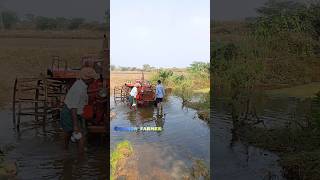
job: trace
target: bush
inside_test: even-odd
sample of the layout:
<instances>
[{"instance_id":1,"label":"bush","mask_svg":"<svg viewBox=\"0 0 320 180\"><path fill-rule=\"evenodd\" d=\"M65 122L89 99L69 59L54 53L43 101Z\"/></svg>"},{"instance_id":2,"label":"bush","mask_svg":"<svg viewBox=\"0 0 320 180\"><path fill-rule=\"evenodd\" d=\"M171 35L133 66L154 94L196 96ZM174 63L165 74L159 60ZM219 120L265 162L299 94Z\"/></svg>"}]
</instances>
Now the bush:
<instances>
[{"instance_id":1,"label":"bush","mask_svg":"<svg viewBox=\"0 0 320 180\"><path fill-rule=\"evenodd\" d=\"M11 11L3 11L2 13L1 11L0 17L2 21L3 27L3 28L7 29L11 29L18 21L19 23L19 21L18 17L16 13Z\"/></svg>"},{"instance_id":2,"label":"bush","mask_svg":"<svg viewBox=\"0 0 320 180\"><path fill-rule=\"evenodd\" d=\"M52 30L57 28L58 26L56 19L46 17L38 16L40 17L36 17L36 28L40 30Z\"/></svg>"},{"instance_id":3,"label":"bush","mask_svg":"<svg viewBox=\"0 0 320 180\"><path fill-rule=\"evenodd\" d=\"M68 27L68 29L73 30L77 29L83 24L85 20L82 18L74 18L70 20Z\"/></svg>"}]
</instances>

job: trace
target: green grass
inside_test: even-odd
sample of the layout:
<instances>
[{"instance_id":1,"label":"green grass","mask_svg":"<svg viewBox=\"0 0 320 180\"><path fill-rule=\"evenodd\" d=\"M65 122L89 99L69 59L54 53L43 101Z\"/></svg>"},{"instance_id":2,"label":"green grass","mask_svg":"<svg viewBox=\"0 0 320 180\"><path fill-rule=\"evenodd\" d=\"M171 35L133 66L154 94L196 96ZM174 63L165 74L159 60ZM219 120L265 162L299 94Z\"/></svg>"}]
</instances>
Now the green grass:
<instances>
[{"instance_id":1,"label":"green grass","mask_svg":"<svg viewBox=\"0 0 320 180\"><path fill-rule=\"evenodd\" d=\"M110 178L111 180L114 179L114 175L115 176L118 164L119 161L129 156L133 153L133 148L130 142L128 141L123 141L117 144L115 149L111 152L110 160L111 170L111 176Z\"/></svg>"}]
</instances>

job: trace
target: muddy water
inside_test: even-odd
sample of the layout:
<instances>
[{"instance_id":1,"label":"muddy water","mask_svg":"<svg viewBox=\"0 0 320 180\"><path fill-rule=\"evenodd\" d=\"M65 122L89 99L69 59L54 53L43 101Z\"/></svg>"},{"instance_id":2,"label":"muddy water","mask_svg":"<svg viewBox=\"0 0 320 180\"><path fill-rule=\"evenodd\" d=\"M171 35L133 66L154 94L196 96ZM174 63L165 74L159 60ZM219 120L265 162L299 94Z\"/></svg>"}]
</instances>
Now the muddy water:
<instances>
[{"instance_id":1,"label":"muddy water","mask_svg":"<svg viewBox=\"0 0 320 180\"><path fill-rule=\"evenodd\" d=\"M213 149L214 179L237 179L241 180L254 179L285 179L282 175L282 169L278 164L279 157L273 153L259 148L254 147L240 141L236 141L232 144L232 139L238 139L230 132L233 127L230 112L230 108L226 101L214 99L214 105L211 112L213 116L213 138L214 144ZM305 110L308 106L302 101L294 97L258 95L254 101L254 105L256 109L259 119L264 121L266 128L280 128L288 125L292 119L300 120L306 117Z\"/></svg>"},{"instance_id":2,"label":"muddy water","mask_svg":"<svg viewBox=\"0 0 320 180\"><path fill-rule=\"evenodd\" d=\"M268 151L251 146L245 145L244 143L237 141L231 144L233 138L232 135L231 130L233 126L232 124L231 115L229 115L228 108L227 104L223 101L215 100L214 107L211 112L213 115L213 135L214 144L213 149L214 169L214 173L213 178L221 180L236 179L240 180L255 179L259 180L278 179L283 179L281 174L282 168L278 164L278 157L274 154Z\"/></svg>"},{"instance_id":3,"label":"muddy water","mask_svg":"<svg viewBox=\"0 0 320 180\"><path fill-rule=\"evenodd\" d=\"M101 179L106 179L107 173L106 165L107 161L106 158L107 148L103 145L97 143L88 145L87 154L80 158L77 153L77 148L75 144L70 144L68 151L64 151L62 147L62 139L63 141L62 133L59 127L58 123L49 123L45 129L40 126L32 125L32 119L23 117L22 121L23 123L21 133L17 134L12 128L12 115L10 111L2 111L0 114L1 119L0 124L0 146L10 146L12 150L9 151L6 157L7 161L16 161L18 168L18 179L34 180L35 179L89 179L93 177Z\"/></svg>"},{"instance_id":4,"label":"muddy water","mask_svg":"<svg viewBox=\"0 0 320 180\"><path fill-rule=\"evenodd\" d=\"M112 100L111 105L111 109L116 113L116 117L111 122L110 128L111 136L111 148L120 141L127 140L133 144L134 152L135 152L133 161L137 162L135 167L138 171L138 177L141 179L149 179L146 177L156 177L164 179L181 179L190 176L190 169L194 160L199 159L203 160L209 169L210 157L210 131L207 123L199 119L195 110L182 107L181 101L177 98L172 96L164 103L164 118L157 118L156 114L156 110L153 106L140 108L136 112L131 110L124 104L115 104ZM163 132L121 132L113 130L115 126L127 127L136 126L163 126ZM128 173L131 173L129 169Z\"/></svg>"},{"instance_id":5,"label":"muddy water","mask_svg":"<svg viewBox=\"0 0 320 180\"><path fill-rule=\"evenodd\" d=\"M131 111L126 105L110 103L117 116L111 122L111 147L123 140L129 140L134 146L135 154L128 165L128 173L136 173L143 179L150 177L162 177L166 179L180 179L184 176L190 176L190 169L194 160L202 159L208 167L210 162L210 133L208 125L198 118L195 110L182 107L179 99L171 96L164 105L165 118L155 118L156 111L153 107L141 108L136 112ZM105 155L110 152L103 146L96 144L88 146L88 151L84 158L78 158L76 146L72 143L69 152L63 151L61 132L58 125L54 123L49 124L46 129L31 125L32 119L23 119L24 127L19 135L12 130L11 113L9 110L0 112L0 145L13 147L7 154L6 159L16 161L18 166L18 179L88 179L95 177L106 180L106 165L107 161ZM214 143L212 158L214 166L213 179L258 179L284 179L281 174L282 169L277 162L279 158L274 153L248 145L238 141L232 144L232 123L228 106L226 102L214 99L214 106L212 110L213 120L213 135L211 139ZM298 100L291 98L275 98L263 97L261 101L257 101L257 109L259 117L271 128L282 126L294 116L305 116L299 113L300 105ZM163 132L117 132L112 129L116 126L163 126Z\"/></svg>"}]
</instances>

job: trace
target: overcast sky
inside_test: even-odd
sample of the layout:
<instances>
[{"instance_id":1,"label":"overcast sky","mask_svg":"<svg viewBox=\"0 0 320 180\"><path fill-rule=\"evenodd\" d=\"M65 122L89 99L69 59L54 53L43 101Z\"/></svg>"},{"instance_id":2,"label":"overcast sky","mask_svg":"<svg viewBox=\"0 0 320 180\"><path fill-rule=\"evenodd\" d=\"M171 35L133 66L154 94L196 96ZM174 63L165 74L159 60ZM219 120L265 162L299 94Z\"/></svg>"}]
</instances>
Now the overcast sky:
<instances>
[{"instance_id":1,"label":"overcast sky","mask_svg":"<svg viewBox=\"0 0 320 180\"><path fill-rule=\"evenodd\" d=\"M211 18L215 19L216 20L239 20L244 19L247 17L256 16L256 11L255 13L256 8L261 7L268 0L211 0L211 5L210 3L211 9Z\"/></svg>"},{"instance_id":2,"label":"overcast sky","mask_svg":"<svg viewBox=\"0 0 320 180\"><path fill-rule=\"evenodd\" d=\"M111 22L110 26L111 44L111 64L122 66L140 67L144 64L149 64L155 67L186 67L194 61L204 61L209 62L209 57L210 49L209 45L210 25L210 0L154 0L111 0L110 9Z\"/></svg>"},{"instance_id":3,"label":"overcast sky","mask_svg":"<svg viewBox=\"0 0 320 180\"><path fill-rule=\"evenodd\" d=\"M80 17L85 18L89 20L103 21L105 10L108 9L109 0L0 0L0 8L4 8L12 10L17 12L21 16L26 15L24 14L31 13L37 15L53 17Z\"/></svg>"},{"instance_id":4,"label":"overcast sky","mask_svg":"<svg viewBox=\"0 0 320 180\"><path fill-rule=\"evenodd\" d=\"M238 20L255 15L255 9L263 5L267 0L210 0L169 0L111 0L111 63L115 65L140 67L144 64L149 64L156 67L183 67L187 66L194 61L209 61L209 29L210 7L211 9L211 18L218 20ZM20 15L31 13L38 15L54 17L60 16L69 17L82 17L91 20L103 21L105 9L108 9L109 0L0 0L0 8L4 8L16 11Z\"/></svg>"}]
</instances>

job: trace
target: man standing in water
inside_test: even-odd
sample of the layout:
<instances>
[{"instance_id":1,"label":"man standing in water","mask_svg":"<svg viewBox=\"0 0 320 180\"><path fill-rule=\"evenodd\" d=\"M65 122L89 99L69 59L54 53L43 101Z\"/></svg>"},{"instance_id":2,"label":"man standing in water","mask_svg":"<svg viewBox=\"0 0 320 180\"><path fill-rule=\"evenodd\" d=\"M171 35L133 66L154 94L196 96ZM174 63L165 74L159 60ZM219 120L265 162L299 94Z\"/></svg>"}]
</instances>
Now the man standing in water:
<instances>
[{"instance_id":1,"label":"man standing in water","mask_svg":"<svg viewBox=\"0 0 320 180\"><path fill-rule=\"evenodd\" d=\"M80 77L72 86L69 90L65 98L64 102L64 106L60 114L60 124L64 132L64 141L65 149L68 149L68 145L70 140L74 142L78 142L79 153L84 153L84 146L85 142L84 137L86 131L84 119L82 117L83 110L84 106L88 104L88 98L87 89L89 84L91 84L94 80L99 78L97 74L93 68L87 67L83 67L80 71Z\"/></svg>"},{"instance_id":2,"label":"man standing in water","mask_svg":"<svg viewBox=\"0 0 320 180\"><path fill-rule=\"evenodd\" d=\"M160 109L162 115L163 112L163 108L162 103L165 93L164 87L163 86L160 79L159 81L158 79L156 89L156 96L157 112L158 116L159 115L159 111Z\"/></svg>"},{"instance_id":3,"label":"man standing in water","mask_svg":"<svg viewBox=\"0 0 320 180\"><path fill-rule=\"evenodd\" d=\"M136 106L137 104L136 97L138 93L138 89L136 88L140 87L140 84L139 83L135 83L135 84L131 91L130 92L129 103L130 101L130 110L133 106L134 110L136 110Z\"/></svg>"}]
</instances>

